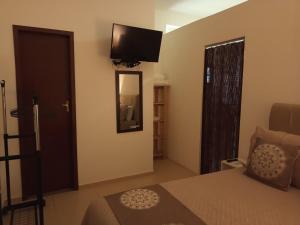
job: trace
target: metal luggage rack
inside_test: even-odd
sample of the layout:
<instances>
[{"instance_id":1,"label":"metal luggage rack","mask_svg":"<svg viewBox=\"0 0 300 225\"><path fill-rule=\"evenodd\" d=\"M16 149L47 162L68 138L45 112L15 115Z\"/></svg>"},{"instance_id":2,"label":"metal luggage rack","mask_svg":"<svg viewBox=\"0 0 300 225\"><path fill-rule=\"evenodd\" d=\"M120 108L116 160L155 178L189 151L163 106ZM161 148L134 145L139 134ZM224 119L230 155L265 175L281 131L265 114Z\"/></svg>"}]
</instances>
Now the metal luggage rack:
<instances>
[{"instance_id":1,"label":"metal luggage rack","mask_svg":"<svg viewBox=\"0 0 300 225\"><path fill-rule=\"evenodd\" d=\"M3 123L4 155L0 157L0 162L5 162L5 170L7 198L7 202L6 206L2 207L2 192L0 192L0 225L3 225L3 216L9 212L11 212L10 225L13 225L14 221L14 215L16 210L21 209L33 207L35 212L35 225L44 225L44 215L43 208L45 204L45 200L43 199L42 182L42 174L40 146L39 118L39 108L38 101L37 97L33 97L33 105L34 133L30 134L9 135L7 132L7 123L5 87L5 82L3 79L0 83L1 83L2 102L3 114ZM35 159L37 176L36 199L13 204L12 202L11 193L10 165L10 161L17 160L27 159L30 158ZM24 138L35 138L35 151L29 154L9 155L9 140L16 139L21 139ZM13 118L18 116L17 110L14 110L12 114Z\"/></svg>"}]
</instances>

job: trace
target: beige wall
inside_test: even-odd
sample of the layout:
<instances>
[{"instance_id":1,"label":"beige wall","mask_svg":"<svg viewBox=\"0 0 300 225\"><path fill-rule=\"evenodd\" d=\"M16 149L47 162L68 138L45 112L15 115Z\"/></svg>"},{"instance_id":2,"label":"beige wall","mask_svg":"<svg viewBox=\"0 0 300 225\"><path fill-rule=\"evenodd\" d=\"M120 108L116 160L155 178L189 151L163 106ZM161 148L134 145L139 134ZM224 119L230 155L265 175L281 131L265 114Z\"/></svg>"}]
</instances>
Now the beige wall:
<instances>
[{"instance_id":1,"label":"beige wall","mask_svg":"<svg viewBox=\"0 0 300 225\"><path fill-rule=\"evenodd\" d=\"M10 0L0 0L0 31L1 35L0 48L0 78L7 81L8 109L16 107L15 67L14 62L12 24L67 30L75 32L76 101L77 107L77 128L79 180L80 185L136 174L153 171L152 125L153 109L152 103L153 87L153 64L144 62L138 70L144 71L144 131L140 132L120 134L116 134L115 97L115 91L114 68L109 59L111 31L113 22L149 28L154 28L154 0L129 0L125 1L113 0L54 0L48 1L28 0L24 1ZM16 197L20 189L19 168L17 163L13 168L13 192ZM17 123L15 119L9 119L9 132L17 132ZM17 149L17 143L13 143L12 149ZM1 150L4 143L1 143Z\"/></svg>"},{"instance_id":2,"label":"beige wall","mask_svg":"<svg viewBox=\"0 0 300 225\"><path fill-rule=\"evenodd\" d=\"M245 36L246 40L245 59L242 101L242 106L239 153L241 158L246 158L249 145L249 139L256 125L267 127L270 107L275 102L300 103L300 89L299 46L299 1L295 0L282 1L278 0L251 0L246 3L221 13L193 23L164 36L161 60L161 73L165 73L169 78L171 87L170 91L169 148L169 157L195 172L199 172L200 145L201 131L203 79L204 55L204 49L206 45Z\"/></svg>"}]
</instances>

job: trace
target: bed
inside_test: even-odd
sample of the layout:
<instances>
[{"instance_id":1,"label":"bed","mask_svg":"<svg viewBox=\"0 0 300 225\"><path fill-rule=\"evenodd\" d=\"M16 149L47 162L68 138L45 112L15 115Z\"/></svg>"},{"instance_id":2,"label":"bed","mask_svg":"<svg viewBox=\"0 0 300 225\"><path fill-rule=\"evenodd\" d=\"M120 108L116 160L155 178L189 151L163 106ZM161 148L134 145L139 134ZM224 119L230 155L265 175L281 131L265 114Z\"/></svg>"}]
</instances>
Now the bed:
<instances>
[{"instance_id":1,"label":"bed","mask_svg":"<svg viewBox=\"0 0 300 225\"><path fill-rule=\"evenodd\" d=\"M91 203L88 208L82 221L82 225L133 225L137 224L183 225L191 225L195 224L202 225L300 225L300 189L292 187L286 192L264 184L245 175L243 168L239 168L180 180L177 180L139 190L158 190L154 188L164 189L170 196L170 204L162 208L171 209L175 207L173 215L176 219L172 220L173 217L167 213L165 220L147 219L143 220L144 217L134 217L135 211L148 211L135 208L118 213L114 205L130 192L119 193L110 197L100 198ZM271 111L270 118L270 128L296 134L300 134L300 106L296 105L278 104L274 104ZM178 214L185 212L191 220L186 219L184 216ZM140 221L133 221L134 218ZM182 222L179 218L183 218Z\"/></svg>"}]
</instances>

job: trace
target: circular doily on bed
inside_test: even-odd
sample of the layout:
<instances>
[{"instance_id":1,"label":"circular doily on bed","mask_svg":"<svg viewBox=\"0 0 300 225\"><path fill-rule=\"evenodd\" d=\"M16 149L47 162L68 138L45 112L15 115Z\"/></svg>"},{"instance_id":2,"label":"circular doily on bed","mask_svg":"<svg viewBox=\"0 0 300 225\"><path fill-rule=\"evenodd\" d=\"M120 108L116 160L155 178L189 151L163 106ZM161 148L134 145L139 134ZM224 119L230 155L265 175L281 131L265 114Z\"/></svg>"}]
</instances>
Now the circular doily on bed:
<instances>
[{"instance_id":1,"label":"circular doily on bed","mask_svg":"<svg viewBox=\"0 0 300 225\"><path fill-rule=\"evenodd\" d=\"M141 210L146 209L152 208L158 204L160 200L159 195L155 192L151 190L147 189L136 189L128 191L121 195L120 200L123 205L131 209Z\"/></svg>"},{"instance_id":2,"label":"circular doily on bed","mask_svg":"<svg viewBox=\"0 0 300 225\"><path fill-rule=\"evenodd\" d=\"M269 144L261 144L256 147L251 156L251 167L254 173L259 176L266 179L272 179L277 177L281 175L284 170L286 166L285 161L286 163L286 158L285 153L281 148L275 145Z\"/></svg>"}]
</instances>

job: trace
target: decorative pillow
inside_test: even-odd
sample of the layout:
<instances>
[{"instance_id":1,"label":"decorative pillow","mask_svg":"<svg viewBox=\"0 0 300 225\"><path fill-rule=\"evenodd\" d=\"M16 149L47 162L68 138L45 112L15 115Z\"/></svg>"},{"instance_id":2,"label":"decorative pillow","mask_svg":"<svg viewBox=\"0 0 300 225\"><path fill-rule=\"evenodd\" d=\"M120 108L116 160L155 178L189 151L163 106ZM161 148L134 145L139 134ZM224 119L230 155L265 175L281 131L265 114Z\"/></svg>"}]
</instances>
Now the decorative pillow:
<instances>
[{"instance_id":1,"label":"decorative pillow","mask_svg":"<svg viewBox=\"0 0 300 225\"><path fill-rule=\"evenodd\" d=\"M291 183L292 178L294 171L294 165L299 153L298 148L291 146L276 144L265 142L260 139L259 138L255 147L251 153L249 163L247 167L246 174L251 177L263 182L271 186L287 191Z\"/></svg>"},{"instance_id":2,"label":"decorative pillow","mask_svg":"<svg viewBox=\"0 0 300 225\"><path fill-rule=\"evenodd\" d=\"M294 172L293 176L292 185L300 189L300 156L299 156L295 163L294 170Z\"/></svg>"},{"instance_id":3,"label":"decorative pillow","mask_svg":"<svg viewBox=\"0 0 300 225\"><path fill-rule=\"evenodd\" d=\"M258 137L259 138L267 142L269 142L275 144L282 144L283 137L287 134L286 132L278 131L274 131L268 130L258 126L258 128L257 126L254 134L253 134L251 138L249 152L248 157L247 164L249 164L249 158L257 142Z\"/></svg>"},{"instance_id":4,"label":"decorative pillow","mask_svg":"<svg viewBox=\"0 0 300 225\"><path fill-rule=\"evenodd\" d=\"M287 145L294 146L300 146L300 135L296 135L287 133L286 136L284 136L282 143ZM292 185L300 189L300 156L299 156L295 163L294 170L293 178L292 183Z\"/></svg>"},{"instance_id":5,"label":"decorative pillow","mask_svg":"<svg viewBox=\"0 0 300 225\"><path fill-rule=\"evenodd\" d=\"M267 142L269 142L275 144L282 144L283 137L288 133L284 132L278 131L273 131L262 128L258 126L257 125L255 133L252 135L251 140L249 152L249 156L250 156L252 151L253 151L258 139L259 138ZM249 162L249 157L248 159L248 164Z\"/></svg>"}]
</instances>

